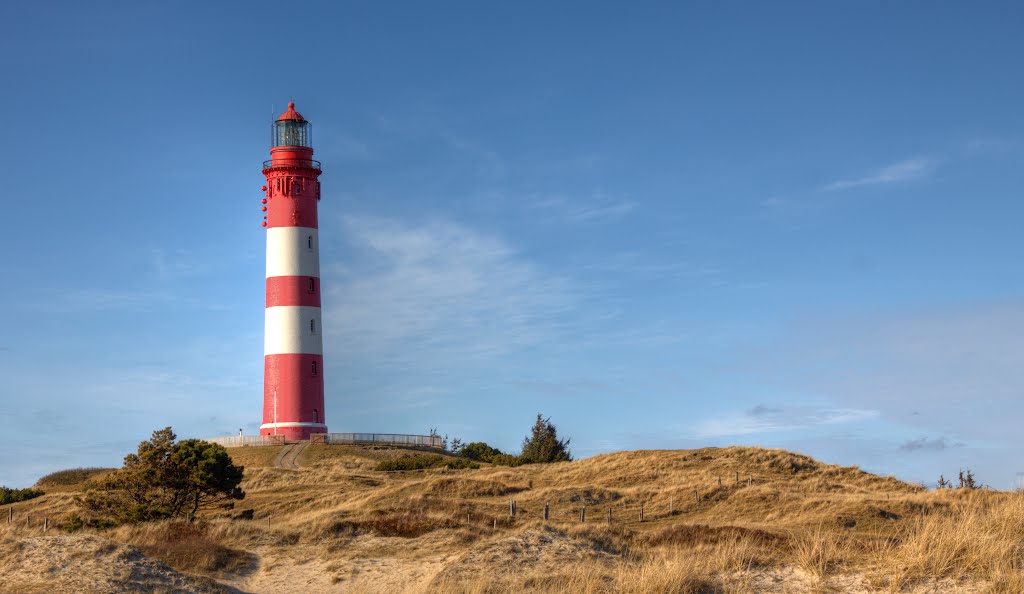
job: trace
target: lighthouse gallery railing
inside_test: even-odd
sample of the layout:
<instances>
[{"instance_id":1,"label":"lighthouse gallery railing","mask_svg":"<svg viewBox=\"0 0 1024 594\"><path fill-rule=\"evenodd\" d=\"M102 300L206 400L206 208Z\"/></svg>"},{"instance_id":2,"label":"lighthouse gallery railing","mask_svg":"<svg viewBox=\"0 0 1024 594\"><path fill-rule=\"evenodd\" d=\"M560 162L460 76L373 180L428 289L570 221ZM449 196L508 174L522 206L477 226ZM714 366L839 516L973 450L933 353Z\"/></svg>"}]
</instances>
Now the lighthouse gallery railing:
<instances>
[{"instance_id":1,"label":"lighthouse gallery railing","mask_svg":"<svg viewBox=\"0 0 1024 594\"><path fill-rule=\"evenodd\" d=\"M317 170L321 170L321 166L320 162L316 160L296 159L279 159L275 160L268 160L263 162L263 170L271 169L275 167L294 167L309 168Z\"/></svg>"}]
</instances>

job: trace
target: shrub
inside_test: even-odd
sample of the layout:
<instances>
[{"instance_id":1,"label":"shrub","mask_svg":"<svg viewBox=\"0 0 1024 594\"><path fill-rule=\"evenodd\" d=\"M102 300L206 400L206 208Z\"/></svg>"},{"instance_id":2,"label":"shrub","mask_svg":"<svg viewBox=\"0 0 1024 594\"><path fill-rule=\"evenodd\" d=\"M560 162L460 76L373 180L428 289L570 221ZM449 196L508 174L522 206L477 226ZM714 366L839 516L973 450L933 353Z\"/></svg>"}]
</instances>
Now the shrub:
<instances>
[{"instance_id":1,"label":"shrub","mask_svg":"<svg viewBox=\"0 0 1024 594\"><path fill-rule=\"evenodd\" d=\"M19 489L12 489L5 487L0 487L0 505L3 505L25 501L41 496L45 493L40 490L31 488Z\"/></svg>"},{"instance_id":2,"label":"shrub","mask_svg":"<svg viewBox=\"0 0 1024 594\"><path fill-rule=\"evenodd\" d=\"M449 469L477 469L481 467L478 463L462 458L457 459L448 461L445 466Z\"/></svg>"},{"instance_id":3,"label":"shrub","mask_svg":"<svg viewBox=\"0 0 1024 594\"><path fill-rule=\"evenodd\" d=\"M461 450L459 455L472 460L487 462L491 462L493 457L502 454L500 450L492 447L484 442L472 442L464 446Z\"/></svg>"},{"instance_id":4,"label":"shrub","mask_svg":"<svg viewBox=\"0 0 1024 594\"><path fill-rule=\"evenodd\" d=\"M568 446L570 440L559 440L555 426L550 422L550 418L546 419L539 413L530 435L524 438L521 456L523 463L546 463L562 461L568 461L572 459Z\"/></svg>"},{"instance_id":5,"label":"shrub","mask_svg":"<svg viewBox=\"0 0 1024 594\"><path fill-rule=\"evenodd\" d=\"M392 460L384 460L379 463L376 470L381 471L392 471L421 470L442 465L444 462L444 456L433 454L435 455L408 456Z\"/></svg>"},{"instance_id":6,"label":"shrub","mask_svg":"<svg viewBox=\"0 0 1024 594\"><path fill-rule=\"evenodd\" d=\"M176 437L171 427L153 432L151 440L140 443L137 453L125 457L124 467L110 474L101 481L96 489L90 489L80 501L84 507L98 517L111 519L124 524L194 514L202 510L233 507L233 500L243 499L245 495L239 485L242 479L243 467L234 465L223 446L195 439L175 442Z\"/></svg>"},{"instance_id":7,"label":"shrub","mask_svg":"<svg viewBox=\"0 0 1024 594\"><path fill-rule=\"evenodd\" d=\"M76 513L72 513L63 523L62 528L65 532L74 533L84 528L105 529L114 527L118 524L113 520L100 518L94 518L84 519Z\"/></svg>"},{"instance_id":8,"label":"shrub","mask_svg":"<svg viewBox=\"0 0 1024 594\"><path fill-rule=\"evenodd\" d=\"M76 468L57 471L46 475L40 478L37 482L37 486L45 487L66 486L80 485L96 475L113 470L114 469L95 467L90 467L86 468Z\"/></svg>"},{"instance_id":9,"label":"shrub","mask_svg":"<svg viewBox=\"0 0 1024 594\"><path fill-rule=\"evenodd\" d=\"M492 456L490 463L501 466L507 466L514 467L519 466L525 463L522 457L503 453Z\"/></svg>"}]
</instances>

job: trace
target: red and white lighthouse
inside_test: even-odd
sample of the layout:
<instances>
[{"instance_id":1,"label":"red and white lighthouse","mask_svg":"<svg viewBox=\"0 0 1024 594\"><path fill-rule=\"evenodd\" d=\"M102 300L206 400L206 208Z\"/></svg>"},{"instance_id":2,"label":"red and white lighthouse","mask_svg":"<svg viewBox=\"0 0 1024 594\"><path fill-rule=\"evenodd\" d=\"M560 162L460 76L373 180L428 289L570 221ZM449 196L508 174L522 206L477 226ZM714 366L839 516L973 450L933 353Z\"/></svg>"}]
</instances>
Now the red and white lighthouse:
<instances>
[{"instance_id":1,"label":"red and white lighthouse","mask_svg":"<svg viewBox=\"0 0 1024 594\"><path fill-rule=\"evenodd\" d=\"M289 103L288 108L272 125L271 159L263 163L263 173L266 177L264 208L266 215L263 225L267 228L264 387L263 420L260 435L280 435L289 440L304 440L314 433L325 433L323 362L317 207L320 196L320 163L312 159L312 126Z\"/></svg>"}]
</instances>

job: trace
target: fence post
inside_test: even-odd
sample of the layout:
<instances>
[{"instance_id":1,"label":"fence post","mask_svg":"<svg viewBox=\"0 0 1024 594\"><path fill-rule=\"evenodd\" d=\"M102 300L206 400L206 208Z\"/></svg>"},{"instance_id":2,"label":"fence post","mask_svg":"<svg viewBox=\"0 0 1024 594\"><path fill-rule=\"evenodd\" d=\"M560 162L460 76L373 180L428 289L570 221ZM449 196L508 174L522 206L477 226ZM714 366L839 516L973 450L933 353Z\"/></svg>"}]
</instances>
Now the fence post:
<instances>
[{"instance_id":1,"label":"fence post","mask_svg":"<svg viewBox=\"0 0 1024 594\"><path fill-rule=\"evenodd\" d=\"M700 499L699 490L695 489L694 492L695 499L695 503L699 504L700 503Z\"/></svg>"},{"instance_id":2,"label":"fence post","mask_svg":"<svg viewBox=\"0 0 1024 594\"><path fill-rule=\"evenodd\" d=\"M718 485L720 489L722 486L722 477L720 476L718 476Z\"/></svg>"},{"instance_id":3,"label":"fence post","mask_svg":"<svg viewBox=\"0 0 1024 594\"><path fill-rule=\"evenodd\" d=\"M672 496L670 496L669 505L669 516L672 516L674 512L674 501Z\"/></svg>"},{"instance_id":4,"label":"fence post","mask_svg":"<svg viewBox=\"0 0 1024 594\"><path fill-rule=\"evenodd\" d=\"M640 504L639 517L639 521L642 522L644 521L644 508L643 503Z\"/></svg>"},{"instance_id":5,"label":"fence post","mask_svg":"<svg viewBox=\"0 0 1024 594\"><path fill-rule=\"evenodd\" d=\"M549 504L547 501L545 504L543 518L546 523L549 519L549 515L550 509Z\"/></svg>"},{"instance_id":6,"label":"fence post","mask_svg":"<svg viewBox=\"0 0 1024 594\"><path fill-rule=\"evenodd\" d=\"M30 528L31 526L31 516L29 513L26 517L26 528Z\"/></svg>"},{"instance_id":7,"label":"fence post","mask_svg":"<svg viewBox=\"0 0 1024 594\"><path fill-rule=\"evenodd\" d=\"M608 525L611 526L612 524L612 510L610 506L609 505L608 514L607 512L608 518Z\"/></svg>"},{"instance_id":8,"label":"fence post","mask_svg":"<svg viewBox=\"0 0 1024 594\"><path fill-rule=\"evenodd\" d=\"M581 514L580 519L581 523L585 523L586 515L586 507L584 504L581 509Z\"/></svg>"},{"instance_id":9,"label":"fence post","mask_svg":"<svg viewBox=\"0 0 1024 594\"><path fill-rule=\"evenodd\" d=\"M13 522L13 508L12 506L8 508L8 522L9 524Z\"/></svg>"},{"instance_id":10,"label":"fence post","mask_svg":"<svg viewBox=\"0 0 1024 594\"><path fill-rule=\"evenodd\" d=\"M735 473L735 481L737 485L739 484L740 480L739 472L737 470Z\"/></svg>"},{"instance_id":11,"label":"fence post","mask_svg":"<svg viewBox=\"0 0 1024 594\"><path fill-rule=\"evenodd\" d=\"M43 532L45 533L48 529L48 517L44 517L43 528Z\"/></svg>"},{"instance_id":12,"label":"fence post","mask_svg":"<svg viewBox=\"0 0 1024 594\"><path fill-rule=\"evenodd\" d=\"M493 520L493 525L492 530L496 531L497 527L497 520L495 517Z\"/></svg>"},{"instance_id":13,"label":"fence post","mask_svg":"<svg viewBox=\"0 0 1024 594\"><path fill-rule=\"evenodd\" d=\"M751 486L752 482L752 477L753 476L749 475L748 476L747 486Z\"/></svg>"}]
</instances>

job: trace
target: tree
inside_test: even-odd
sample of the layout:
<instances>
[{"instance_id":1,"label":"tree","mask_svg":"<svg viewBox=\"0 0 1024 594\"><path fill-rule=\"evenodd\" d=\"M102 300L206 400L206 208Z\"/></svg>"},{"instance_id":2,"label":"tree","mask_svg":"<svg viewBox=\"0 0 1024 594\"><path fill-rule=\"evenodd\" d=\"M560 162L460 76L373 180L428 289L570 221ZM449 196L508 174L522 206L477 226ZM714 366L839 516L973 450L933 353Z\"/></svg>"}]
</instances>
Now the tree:
<instances>
[{"instance_id":1,"label":"tree","mask_svg":"<svg viewBox=\"0 0 1024 594\"><path fill-rule=\"evenodd\" d=\"M558 440L556 427L550 422L550 418L545 419L539 412L536 421L529 435L524 438L521 457L523 463L546 463L562 461L570 461L572 457L568 447L570 440Z\"/></svg>"},{"instance_id":2,"label":"tree","mask_svg":"<svg viewBox=\"0 0 1024 594\"><path fill-rule=\"evenodd\" d=\"M940 473L940 477L937 483L937 489L945 489L951 487L951 483L947 480Z\"/></svg>"},{"instance_id":3,"label":"tree","mask_svg":"<svg viewBox=\"0 0 1024 594\"><path fill-rule=\"evenodd\" d=\"M492 447L484 442L472 442L465 445L459 454L467 458L478 461L491 462L494 457L503 453L500 450Z\"/></svg>"},{"instance_id":4,"label":"tree","mask_svg":"<svg viewBox=\"0 0 1024 594\"><path fill-rule=\"evenodd\" d=\"M194 514L202 510L233 507L233 501L244 499L245 493L239 486L244 468L233 464L227 452L222 446L195 439L178 442L172 428L168 427L154 432L150 440L141 442L136 453L125 456L124 466L104 479L98 489L88 491L81 501L84 507L97 515L128 523Z\"/></svg>"},{"instance_id":5,"label":"tree","mask_svg":"<svg viewBox=\"0 0 1024 594\"><path fill-rule=\"evenodd\" d=\"M975 481L972 471L969 468L966 472L966 474L964 470L960 470L959 475L959 488L975 489L978 488Z\"/></svg>"}]
</instances>

